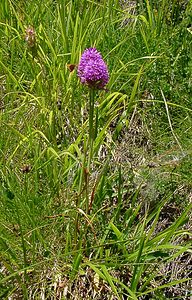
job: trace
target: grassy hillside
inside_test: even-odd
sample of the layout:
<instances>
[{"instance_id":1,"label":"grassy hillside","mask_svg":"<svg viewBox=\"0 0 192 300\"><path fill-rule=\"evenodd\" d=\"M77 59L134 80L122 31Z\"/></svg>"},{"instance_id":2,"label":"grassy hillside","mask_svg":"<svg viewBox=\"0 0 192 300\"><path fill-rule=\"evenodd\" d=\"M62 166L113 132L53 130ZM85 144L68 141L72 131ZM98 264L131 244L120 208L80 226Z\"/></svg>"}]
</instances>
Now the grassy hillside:
<instances>
[{"instance_id":1,"label":"grassy hillside","mask_svg":"<svg viewBox=\"0 0 192 300\"><path fill-rule=\"evenodd\" d=\"M128 1L106 0L101 1L57 0L28 1L20 0L0 0L0 206L0 299L88 299L92 300L149 299L190 299L192 218L191 212L192 204L192 152L191 148L192 132L192 2L182 0L152 1L148 0ZM94 46L101 54L108 68L109 81L104 89L93 89L79 80L78 67L83 51Z\"/></svg>"}]
</instances>

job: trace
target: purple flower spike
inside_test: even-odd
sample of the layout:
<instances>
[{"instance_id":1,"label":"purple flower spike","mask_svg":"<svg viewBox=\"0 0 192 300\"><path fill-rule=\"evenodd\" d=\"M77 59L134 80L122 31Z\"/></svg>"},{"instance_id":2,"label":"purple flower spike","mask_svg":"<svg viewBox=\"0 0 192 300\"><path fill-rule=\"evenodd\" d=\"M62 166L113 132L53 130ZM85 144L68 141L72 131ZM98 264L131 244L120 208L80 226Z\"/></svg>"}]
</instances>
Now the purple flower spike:
<instances>
[{"instance_id":1,"label":"purple flower spike","mask_svg":"<svg viewBox=\"0 0 192 300\"><path fill-rule=\"evenodd\" d=\"M81 57L80 62L78 66L78 75L80 79L82 84L86 84L87 85L91 88L98 89L103 89L108 82L109 80L109 76L107 66L102 58L101 54L95 49L97 48L89 48L84 51L84 52Z\"/></svg>"}]
</instances>

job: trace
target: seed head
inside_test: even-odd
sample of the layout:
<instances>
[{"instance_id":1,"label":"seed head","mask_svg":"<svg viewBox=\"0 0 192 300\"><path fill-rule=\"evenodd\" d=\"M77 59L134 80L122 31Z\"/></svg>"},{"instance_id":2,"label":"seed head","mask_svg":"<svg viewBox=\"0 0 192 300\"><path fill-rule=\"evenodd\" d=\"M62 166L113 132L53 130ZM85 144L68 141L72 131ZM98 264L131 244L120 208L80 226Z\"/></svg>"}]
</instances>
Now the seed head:
<instances>
[{"instance_id":1,"label":"seed head","mask_svg":"<svg viewBox=\"0 0 192 300\"><path fill-rule=\"evenodd\" d=\"M82 84L85 84L94 89L103 89L108 82L109 81L109 77L107 65L105 63L101 55L96 49L97 48L89 48L84 51L84 52L81 57L80 62L78 66L78 75L80 79Z\"/></svg>"},{"instance_id":2,"label":"seed head","mask_svg":"<svg viewBox=\"0 0 192 300\"><path fill-rule=\"evenodd\" d=\"M30 48L33 48L35 46L36 40L36 35L35 31L33 27L29 26L26 30L25 40Z\"/></svg>"}]
</instances>

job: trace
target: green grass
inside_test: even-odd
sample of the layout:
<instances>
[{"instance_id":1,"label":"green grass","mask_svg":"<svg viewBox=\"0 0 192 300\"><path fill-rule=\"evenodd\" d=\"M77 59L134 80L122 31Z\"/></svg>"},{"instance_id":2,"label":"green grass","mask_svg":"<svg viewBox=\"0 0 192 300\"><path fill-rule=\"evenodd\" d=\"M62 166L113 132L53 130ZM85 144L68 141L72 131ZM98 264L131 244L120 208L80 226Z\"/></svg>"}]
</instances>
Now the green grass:
<instances>
[{"instance_id":1,"label":"green grass","mask_svg":"<svg viewBox=\"0 0 192 300\"><path fill-rule=\"evenodd\" d=\"M191 57L191 17L192 8L191 1L136 1L135 13L131 10L127 11L121 1L112 0L94 1L37 1L1 0L0 8L0 205L0 298L5 299L176 299L190 299L191 229L191 131L192 123L191 96L192 92L191 77L192 66ZM77 65L83 51L93 45L100 51L109 69L110 79L106 91L95 91L93 119L89 117L89 89L81 84L77 76L77 70L69 71L68 64ZM30 25L35 31L35 43L30 48L25 39L26 30ZM90 129L91 121L95 128Z\"/></svg>"}]
</instances>

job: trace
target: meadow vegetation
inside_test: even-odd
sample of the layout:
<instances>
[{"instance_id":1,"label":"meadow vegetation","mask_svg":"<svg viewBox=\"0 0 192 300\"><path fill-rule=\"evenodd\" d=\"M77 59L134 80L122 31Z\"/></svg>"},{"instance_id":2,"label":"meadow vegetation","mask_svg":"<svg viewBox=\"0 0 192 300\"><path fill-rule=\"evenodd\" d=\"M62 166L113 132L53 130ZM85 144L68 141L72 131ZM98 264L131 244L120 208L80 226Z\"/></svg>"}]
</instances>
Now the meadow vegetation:
<instances>
[{"instance_id":1,"label":"meadow vegetation","mask_svg":"<svg viewBox=\"0 0 192 300\"><path fill-rule=\"evenodd\" d=\"M181 0L146 0L128 1L106 0L43 0L39 1L1 0L0 5L0 299L95 299L99 300L118 299L157 299L190 299L191 257L192 159L191 141L192 134L192 2ZM91 148L89 143L90 135L90 88L82 84L77 75L77 68L83 51L90 47L97 47L109 69L109 82L104 90L94 90L93 137Z\"/></svg>"}]
</instances>

